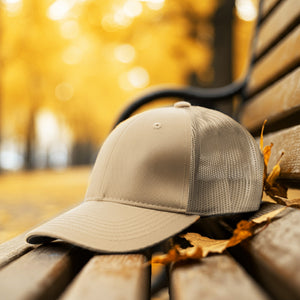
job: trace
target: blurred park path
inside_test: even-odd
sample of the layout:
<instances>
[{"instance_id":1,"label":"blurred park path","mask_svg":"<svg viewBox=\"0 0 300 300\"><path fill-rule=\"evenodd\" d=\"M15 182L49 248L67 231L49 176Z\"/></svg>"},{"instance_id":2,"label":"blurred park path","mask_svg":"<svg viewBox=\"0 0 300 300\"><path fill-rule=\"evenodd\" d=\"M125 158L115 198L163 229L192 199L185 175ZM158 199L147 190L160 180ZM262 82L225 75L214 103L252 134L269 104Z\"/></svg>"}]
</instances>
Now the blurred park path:
<instances>
[{"instance_id":1,"label":"blurred park path","mask_svg":"<svg viewBox=\"0 0 300 300\"><path fill-rule=\"evenodd\" d=\"M45 221L79 203L83 200L87 186L89 175L91 171L91 167L80 167L63 170L49 170L26 172L10 173L0 175L0 243L1 243Z\"/></svg>"}]
</instances>

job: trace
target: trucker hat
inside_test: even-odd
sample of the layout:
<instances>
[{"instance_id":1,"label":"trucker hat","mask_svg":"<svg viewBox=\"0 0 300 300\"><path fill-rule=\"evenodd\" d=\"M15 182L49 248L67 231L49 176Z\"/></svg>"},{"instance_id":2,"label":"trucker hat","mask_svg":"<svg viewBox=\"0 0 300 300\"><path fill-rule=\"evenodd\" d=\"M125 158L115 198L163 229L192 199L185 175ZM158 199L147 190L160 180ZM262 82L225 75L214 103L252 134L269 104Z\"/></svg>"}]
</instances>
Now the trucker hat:
<instances>
[{"instance_id":1,"label":"trucker hat","mask_svg":"<svg viewBox=\"0 0 300 300\"><path fill-rule=\"evenodd\" d=\"M195 222L202 216L210 216L255 211L260 207L263 185L263 157L256 142L247 130L229 116L217 111L197 106L192 106L187 102L176 102L174 106L154 109L138 114L119 124L110 134L100 149L92 172L84 201L76 207L47 222L28 233L26 238L29 243L37 244L59 239L94 251L111 252L129 252L149 247L180 232Z\"/></svg>"}]
</instances>

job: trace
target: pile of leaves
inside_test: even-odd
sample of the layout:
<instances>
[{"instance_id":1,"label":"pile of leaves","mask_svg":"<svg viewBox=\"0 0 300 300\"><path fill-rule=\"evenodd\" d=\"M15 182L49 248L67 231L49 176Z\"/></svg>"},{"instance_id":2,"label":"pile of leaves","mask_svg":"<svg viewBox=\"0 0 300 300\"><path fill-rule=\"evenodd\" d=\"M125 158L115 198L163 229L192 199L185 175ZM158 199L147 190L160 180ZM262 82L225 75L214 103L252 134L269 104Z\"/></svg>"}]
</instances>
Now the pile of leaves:
<instances>
[{"instance_id":1,"label":"pile of leaves","mask_svg":"<svg viewBox=\"0 0 300 300\"><path fill-rule=\"evenodd\" d=\"M264 171L263 178L264 182L263 187L264 192L270 197L270 200L263 200L282 205L280 207L251 220L241 220L236 226L231 237L229 239L219 240L206 237L194 232L190 232L180 235L181 238L188 242L191 246L185 247L171 239L172 248L165 254L154 256L152 259L152 263L158 263L165 264L190 259L201 259L212 253L223 253L227 248L232 247L240 243L244 240L254 235L262 230L280 213L287 207L291 207L300 208L300 199L295 199L291 200L287 199L287 188L277 180L280 174L280 162L284 154L283 151L281 154L276 164L268 175L267 170L273 144L263 147L263 134L266 121L265 121L262 127L260 139L260 147L264 160Z\"/></svg>"}]
</instances>

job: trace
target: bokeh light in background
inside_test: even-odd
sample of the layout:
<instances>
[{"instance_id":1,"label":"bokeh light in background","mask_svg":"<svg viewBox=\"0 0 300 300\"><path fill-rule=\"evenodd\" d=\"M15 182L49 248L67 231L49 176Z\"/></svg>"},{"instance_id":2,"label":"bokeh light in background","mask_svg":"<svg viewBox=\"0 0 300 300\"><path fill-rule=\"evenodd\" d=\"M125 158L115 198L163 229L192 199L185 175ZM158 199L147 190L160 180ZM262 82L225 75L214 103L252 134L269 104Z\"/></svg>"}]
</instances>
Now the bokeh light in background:
<instances>
[{"instance_id":1,"label":"bokeh light in background","mask_svg":"<svg viewBox=\"0 0 300 300\"><path fill-rule=\"evenodd\" d=\"M254 21L257 16L257 11L256 6L254 3L254 2L247 0L236 0L236 11L239 18L245 21Z\"/></svg>"},{"instance_id":2,"label":"bokeh light in background","mask_svg":"<svg viewBox=\"0 0 300 300\"><path fill-rule=\"evenodd\" d=\"M18 170L22 168L62 168L71 164L86 163L93 161L95 153L109 132L113 123L124 106L146 88L163 84L190 85L192 74L199 85L210 86L214 80L213 62L215 53L214 48L215 33L212 21L217 10L225 1L211 0L113 0L107 1L85 0L0 0L0 108L1 153L0 160L1 168L7 170ZM235 0L235 25L233 29L235 44L233 54L234 59L233 78L242 76L248 62L246 58L250 47L251 35L257 13L257 0Z\"/></svg>"}]
</instances>

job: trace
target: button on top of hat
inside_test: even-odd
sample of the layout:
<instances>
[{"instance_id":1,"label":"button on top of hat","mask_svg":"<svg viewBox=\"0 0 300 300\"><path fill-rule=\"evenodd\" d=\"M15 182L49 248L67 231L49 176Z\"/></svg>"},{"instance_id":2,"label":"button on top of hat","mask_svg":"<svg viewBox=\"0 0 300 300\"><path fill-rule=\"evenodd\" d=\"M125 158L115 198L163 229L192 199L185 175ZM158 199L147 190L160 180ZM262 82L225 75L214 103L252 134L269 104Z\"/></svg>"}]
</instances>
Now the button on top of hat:
<instances>
[{"instance_id":1,"label":"button on top of hat","mask_svg":"<svg viewBox=\"0 0 300 300\"><path fill-rule=\"evenodd\" d=\"M176 102L174 105L175 108L186 108L191 106L192 105L188 102L184 101L179 101L181 102Z\"/></svg>"}]
</instances>

